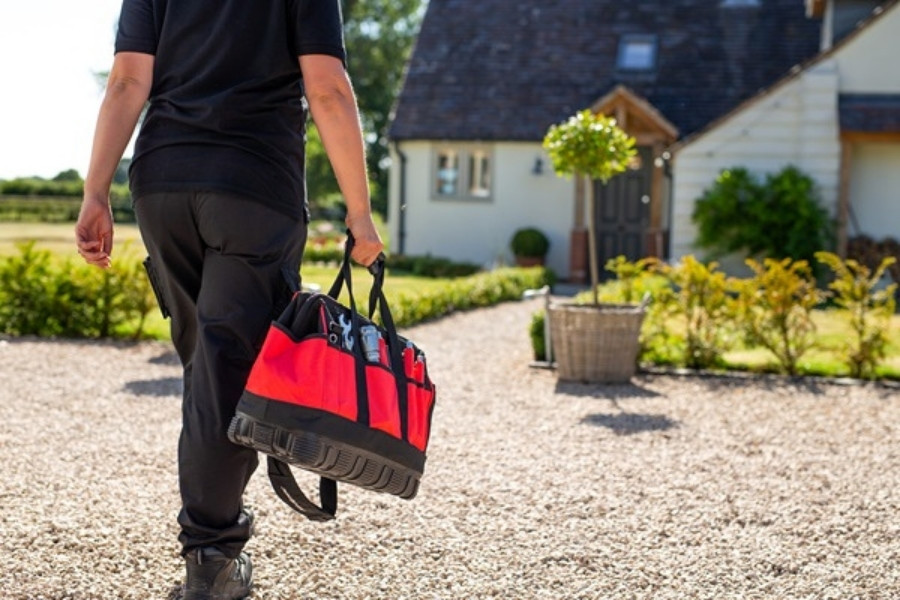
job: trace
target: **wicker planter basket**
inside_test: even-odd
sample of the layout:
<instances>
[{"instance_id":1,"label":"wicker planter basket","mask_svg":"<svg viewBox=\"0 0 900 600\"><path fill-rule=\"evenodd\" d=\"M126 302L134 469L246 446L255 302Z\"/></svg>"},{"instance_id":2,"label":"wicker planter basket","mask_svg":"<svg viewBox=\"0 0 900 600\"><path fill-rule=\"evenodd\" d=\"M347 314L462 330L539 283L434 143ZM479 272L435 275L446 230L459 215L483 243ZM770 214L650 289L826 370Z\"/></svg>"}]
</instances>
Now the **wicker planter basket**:
<instances>
[{"instance_id":1,"label":"wicker planter basket","mask_svg":"<svg viewBox=\"0 0 900 600\"><path fill-rule=\"evenodd\" d=\"M619 304L583 305L559 304L550 306L551 340L559 378L565 380L612 383L628 381L635 374L639 347L639 334L645 314L645 307L640 305Z\"/></svg>"}]
</instances>

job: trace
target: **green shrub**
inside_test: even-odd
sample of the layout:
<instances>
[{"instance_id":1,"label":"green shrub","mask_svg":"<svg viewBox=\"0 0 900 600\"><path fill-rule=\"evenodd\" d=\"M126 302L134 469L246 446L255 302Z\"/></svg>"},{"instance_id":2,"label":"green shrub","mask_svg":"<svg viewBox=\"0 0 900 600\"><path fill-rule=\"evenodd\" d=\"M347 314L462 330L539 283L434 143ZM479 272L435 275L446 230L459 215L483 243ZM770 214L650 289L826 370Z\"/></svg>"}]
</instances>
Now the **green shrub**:
<instances>
[{"instance_id":1,"label":"green shrub","mask_svg":"<svg viewBox=\"0 0 900 600\"><path fill-rule=\"evenodd\" d=\"M44 337L93 338L120 337L126 335L124 326L131 326L130 335L135 338L141 337L145 318L156 304L139 260L130 255L126 248L121 248L111 269L103 270L54 255L48 251L36 250L33 243L19 245L19 254L0 259L0 333L11 335L35 335Z\"/></svg>"},{"instance_id":2,"label":"green shrub","mask_svg":"<svg viewBox=\"0 0 900 600\"><path fill-rule=\"evenodd\" d=\"M546 351L545 326L546 316L546 311L542 310L533 313L529 328L529 335L535 361L545 361L547 356Z\"/></svg>"},{"instance_id":3,"label":"green shrub","mask_svg":"<svg viewBox=\"0 0 900 600\"><path fill-rule=\"evenodd\" d=\"M36 251L33 243L19 245L20 254L15 257L0 259L0 333L16 335L32 334L39 335L50 335L55 328L48 318L51 316L55 290L49 288L49 284L55 279L53 275L52 254L48 251Z\"/></svg>"},{"instance_id":4,"label":"green shrub","mask_svg":"<svg viewBox=\"0 0 900 600\"><path fill-rule=\"evenodd\" d=\"M740 322L749 343L765 347L775 356L782 371L797 376L799 359L814 346L815 326L811 316L812 310L826 298L827 294L817 289L815 280L807 262L803 261L765 259L762 265L751 258L747 263L756 275L752 278L738 282Z\"/></svg>"},{"instance_id":5,"label":"green shrub","mask_svg":"<svg viewBox=\"0 0 900 600\"><path fill-rule=\"evenodd\" d=\"M827 249L832 243L832 224L818 197L813 179L790 165L775 175L767 175L764 183L760 183L748 170L740 167L722 171L714 184L696 202L692 219L698 226L697 245L712 252L714 257L734 252L742 252L752 257L805 259L811 265L815 252Z\"/></svg>"},{"instance_id":6,"label":"green shrub","mask_svg":"<svg viewBox=\"0 0 900 600\"><path fill-rule=\"evenodd\" d=\"M533 258L538 258L543 257L547 254L550 244L549 240L543 232L536 228L529 227L516 230L513 235L510 242L510 248L515 256Z\"/></svg>"},{"instance_id":7,"label":"green shrub","mask_svg":"<svg viewBox=\"0 0 900 600\"><path fill-rule=\"evenodd\" d=\"M844 260L832 253L820 252L816 256L819 261L830 267L835 277L828 287L833 291L836 304L849 312L851 326L856 338L845 341L846 356L853 376L860 378L874 378L879 361L885 357L888 340L887 331L896 307L894 295L897 288L896 282L880 290L876 289L887 269L897 261L892 257L884 258L874 271L852 259Z\"/></svg>"}]
</instances>

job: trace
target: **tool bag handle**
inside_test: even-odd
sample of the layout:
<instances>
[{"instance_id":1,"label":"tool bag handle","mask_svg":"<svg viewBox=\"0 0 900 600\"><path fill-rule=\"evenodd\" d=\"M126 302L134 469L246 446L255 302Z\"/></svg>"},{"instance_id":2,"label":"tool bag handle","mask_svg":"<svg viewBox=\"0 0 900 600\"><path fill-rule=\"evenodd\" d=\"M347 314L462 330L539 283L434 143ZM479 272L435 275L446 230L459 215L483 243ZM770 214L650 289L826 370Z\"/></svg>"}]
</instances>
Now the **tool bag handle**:
<instances>
[{"instance_id":1,"label":"tool bag handle","mask_svg":"<svg viewBox=\"0 0 900 600\"><path fill-rule=\"evenodd\" d=\"M272 456L268 456L268 476L272 486L279 498L294 510L313 521L327 521L334 518L337 508L337 481L326 477L320 477L319 488L319 506L310 500L300 488L288 464ZM380 311L382 325L388 337L387 342L391 363L394 368L402 368L402 351L392 316L383 292L385 256L382 252L368 269L374 278L369 300L369 320L373 317L377 307ZM356 241L349 230L343 260L337 276L328 293L331 298L337 300L345 283L348 291L351 318L351 331L355 347L360 347L360 319L352 289L351 253ZM408 439L408 393L405 383L395 376L401 419L401 432L403 439ZM358 394L366 394L365 363L356 359L356 377ZM359 404L359 421L368 425L368 403L362 400Z\"/></svg>"},{"instance_id":2,"label":"tool bag handle","mask_svg":"<svg viewBox=\"0 0 900 600\"><path fill-rule=\"evenodd\" d=\"M367 269L374 279L369 296L368 320L372 320L378 308L382 327L387 336L387 344L392 370L401 369L403 364L402 355L403 351L390 309L383 291L385 272L385 256L382 252ZM352 288L352 273L350 258L356 240L348 229L344 255L339 272L328 294L332 298L337 300L345 283L347 288L351 315L351 330L358 348L360 344L360 321ZM402 378L395 376L401 422L401 438L408 442L408 421L405 417L408 413L408 390ZM357 361L357 385L360 399L364 398L366 392L364 363ZM360 402L359 411L359 422L368 424L368 406L366 402Z\"/></svg>"}]
</instances>

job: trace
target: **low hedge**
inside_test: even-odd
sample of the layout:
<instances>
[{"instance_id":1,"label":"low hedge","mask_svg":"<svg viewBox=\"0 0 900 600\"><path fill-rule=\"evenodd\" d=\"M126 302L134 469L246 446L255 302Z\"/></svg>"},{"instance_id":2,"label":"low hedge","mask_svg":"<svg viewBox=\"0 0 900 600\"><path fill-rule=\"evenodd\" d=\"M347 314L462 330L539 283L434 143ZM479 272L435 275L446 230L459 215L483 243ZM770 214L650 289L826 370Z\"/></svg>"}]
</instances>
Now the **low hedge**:
<instances>
[{"instance_id":1,"label":"low hedge","mask_svg":"<svg viewBox=\"0 0 900 600\"><path fill-rule=\"evenodd\" d=\"M414 294L401 294L391 300L392 313L397 326L407 326L444 316L456 311L491 306L502 302L520 299L525 290L539 288L552 282L553 276L551 271L542 267L530 268L504 268L453 280L440 290Z\"/></svg>"},{"instance_id":2,"label":"low hedge","mask_svg":"<svg viewBox=\"0 0 900 600\"><path fill-rule=\"evenodd\" d=\"M481 266L471 263L454 261L447 258L428 255L412 255L390 254L386 260L386 265L390 272L402 273L420 277L437 278L454 278L472 275L481 271ZM303 262L307 264L336 264L342 261L344 254L343 240L328 239L324 240L314 240L307 243L304 251Z\"/></svg>"},{"instance_id":3,"label":"low hedge","mask_svg":"<svg viewBox=\"0 0 900 600\"><path fill-rule=\"evenodd\" d=\"M13 195L0 195L0 221L4 222L57 223L69 222L74 223L77 219L82 201L81 196ZM118 186L110 193L110 202L115 221L119 223L135 223L135 217L131 202L131 198L126 189Z\"/></svg>"}]
</instances>

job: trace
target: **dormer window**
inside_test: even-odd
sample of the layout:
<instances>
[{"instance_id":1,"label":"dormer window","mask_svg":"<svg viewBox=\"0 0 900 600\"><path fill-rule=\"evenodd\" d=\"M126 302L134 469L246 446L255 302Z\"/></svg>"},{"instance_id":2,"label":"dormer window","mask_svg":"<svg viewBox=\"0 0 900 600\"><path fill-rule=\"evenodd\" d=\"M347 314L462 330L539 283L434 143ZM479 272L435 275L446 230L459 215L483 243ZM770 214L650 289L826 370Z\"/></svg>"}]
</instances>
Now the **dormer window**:
<instances>
[{"instance_id":1,"label":"dormer window","mask_svg":"<svg viewBox=\"0 0 900 600\"><path fill-rule=\"evenodd\" d=\"M723 0L721 4L723 8L750 7L759 7L759 0Z\"/></svg>"},{"instance_id":2,"label":"dormer window","mask_svg":"<svg viewBox=\"0 0 900 600\"><path fill-rule=\"evenodd\" d=\"M657 40L655 35L638 35L630 34L624 36L620 39L617 65L618 69L628 71L651 71L656 68L657 54Z\"/></svg>"}]
</instances>

